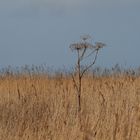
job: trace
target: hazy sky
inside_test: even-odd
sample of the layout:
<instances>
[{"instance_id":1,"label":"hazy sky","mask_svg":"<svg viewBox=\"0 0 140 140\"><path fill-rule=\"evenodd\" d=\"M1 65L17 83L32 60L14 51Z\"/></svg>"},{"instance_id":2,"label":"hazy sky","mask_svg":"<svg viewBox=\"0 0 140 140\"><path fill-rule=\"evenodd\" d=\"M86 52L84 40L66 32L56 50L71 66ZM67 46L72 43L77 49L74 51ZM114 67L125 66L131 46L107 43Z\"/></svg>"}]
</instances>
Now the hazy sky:
<instances>
[{"instance_id":1,"label":"hazy sky","mask_svg":"<svg viewBox=\"0 0 140 140\"><path fill-rule=\"evenodd\" d=\"M75 61L75 55L70 51L69 46L72 42L80 41L80 36L84 34L88 34L92 36L92 42L101 41L107 44L107 47L101 51L96 64L97 65L105 67L110 67L118 63L121 65L129 66L133 67L140 66L140 0L72 0L0 0L0 67L4 67L10 65L15 66L19 66L27 64L33 64L37 65L46 63L49 66L54 66L57 68L64 66L68 67L73 65Z\"/></svg>"}]
</instances>

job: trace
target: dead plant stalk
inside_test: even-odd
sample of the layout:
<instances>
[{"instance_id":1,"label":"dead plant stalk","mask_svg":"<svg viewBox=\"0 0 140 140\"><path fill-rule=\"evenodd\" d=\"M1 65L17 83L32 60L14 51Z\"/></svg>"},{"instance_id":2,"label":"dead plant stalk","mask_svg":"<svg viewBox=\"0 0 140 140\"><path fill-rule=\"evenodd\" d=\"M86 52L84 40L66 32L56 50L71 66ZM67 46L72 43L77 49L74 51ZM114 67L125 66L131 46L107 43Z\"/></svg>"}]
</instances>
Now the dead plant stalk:
<instances>
[{"instance_id":1,"label":"dead plant stalk","mask_svg":"<svg viewBox=\"0 0 140 140\"><path fill-rule=\"evenodd\" d=\"M72 76L72 78L75 86L76 88L78 100L78 112L82 111L81 110L81 95L82 83L82 79L84 75L95 63L96 62L99 50L105 46L106 45L100 42L95 43L95 45L93 45L90 43L86 41L86 40L90 38L90 36L88 35L82 37L82 42L75 43L70 45L70 47L73 52L74 49L77 53L77 62L75 70L76 75L78 75L78 82L76 81L76 77L73 73ZM89 64L85 66L82 70L82 61L89 57L93 57L93 58Z\"/></svg>"}]
</instances>

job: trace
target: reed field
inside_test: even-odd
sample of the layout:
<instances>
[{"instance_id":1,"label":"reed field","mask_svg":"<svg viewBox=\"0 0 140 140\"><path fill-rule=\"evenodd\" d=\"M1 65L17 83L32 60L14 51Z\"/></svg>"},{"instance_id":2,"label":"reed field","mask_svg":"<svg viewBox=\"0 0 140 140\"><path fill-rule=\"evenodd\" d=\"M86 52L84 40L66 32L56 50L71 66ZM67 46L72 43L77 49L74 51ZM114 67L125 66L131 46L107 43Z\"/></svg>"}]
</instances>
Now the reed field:
<instances>
[{"instance_id":1,"label":"reed field","mask_svg":"<svg viewBox=\"0 0 140 140\"><path fill-rule=\"evenodd\" d=\"M0 140L140 140L140 77L138 76L127 75L113 76L94 76L86 75L82 80L81 111L82 112L78 113L77 108L77 96L74 84L72 80L71 76L65 76L61 75L50 77L46 75L28 75L24 74L16 75L7 75L9 74L0 77Z\"/></svg>"}]
</instances>

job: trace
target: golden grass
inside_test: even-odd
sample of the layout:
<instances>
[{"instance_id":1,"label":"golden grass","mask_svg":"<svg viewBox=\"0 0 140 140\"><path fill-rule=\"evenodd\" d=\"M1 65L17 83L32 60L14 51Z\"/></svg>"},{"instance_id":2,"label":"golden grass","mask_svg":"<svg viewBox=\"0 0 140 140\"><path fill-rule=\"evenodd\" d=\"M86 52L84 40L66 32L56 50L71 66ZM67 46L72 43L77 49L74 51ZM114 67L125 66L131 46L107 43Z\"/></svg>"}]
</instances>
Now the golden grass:
<instances>
[{"instance_id":1,"label":"golden grass","mask_svg":"<svg viewBox=\"0 0 140 140\"><path fill-rule=\"evenodd\" d=\"M83 80L82 91L82 110L80 116L80 122L79 120L79 116L77 113L77 98L73 83L71 77L62 77L48 78L47 76L43 76L7 76L0 78L0 140L140 140L140 78L138 77L135 78L130 76L112 77L114 76L106 77L94 77L94 78L86 76Z\"/></svg>"}]
</instances>

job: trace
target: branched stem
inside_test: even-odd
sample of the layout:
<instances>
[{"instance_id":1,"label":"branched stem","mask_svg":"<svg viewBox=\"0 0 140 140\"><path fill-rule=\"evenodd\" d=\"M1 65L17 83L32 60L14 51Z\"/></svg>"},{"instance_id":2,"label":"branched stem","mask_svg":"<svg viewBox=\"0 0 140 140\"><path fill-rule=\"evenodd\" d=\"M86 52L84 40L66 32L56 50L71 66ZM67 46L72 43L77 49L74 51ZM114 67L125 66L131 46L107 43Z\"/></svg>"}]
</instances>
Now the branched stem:
<instances>
[{"instance_id":1,"label":"branched stem","mask_svg":"<svg viewBox=\"0 0 140 140\"><path fill-rule=\"evenodd\" d=\"M86 72L94 65L97 59L99 49L103 47L104 46L106 45L100 42L97 42L95 46L94 46L91 44L86 42L87 38L88 40L87 36L83 38L84 43L75 43L70 45L70 47L72 50L76 50L77 52L77 63L75 71L76 71L76 76L78 76L78 81L76 82L75 74L74 76L72 73L72 76L73 82L75 86L77 91L78 103L78 112L82 111L81 110L81 97L82 79L85 73ZM92 55L92 54L96 53L93 61L82 70L81 69L81 64L82 60ZM90 53L86 56L87 49L90 49L88 48L93 49Z\"/></svg>"},{"instance_id":2,"label":"branched stem","mask_svg":"<svg viewBox=\"0 0 140 140\"><path fill-rule=\"evenodd\" d=\"M82 72L81 74L81 78L82 78L84 74L88 69L94 65L97 59L98 54L98 50L97 49L95 57L92 63L87 66Z\"/></svg>"}]
</instances>

